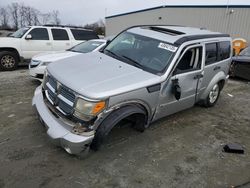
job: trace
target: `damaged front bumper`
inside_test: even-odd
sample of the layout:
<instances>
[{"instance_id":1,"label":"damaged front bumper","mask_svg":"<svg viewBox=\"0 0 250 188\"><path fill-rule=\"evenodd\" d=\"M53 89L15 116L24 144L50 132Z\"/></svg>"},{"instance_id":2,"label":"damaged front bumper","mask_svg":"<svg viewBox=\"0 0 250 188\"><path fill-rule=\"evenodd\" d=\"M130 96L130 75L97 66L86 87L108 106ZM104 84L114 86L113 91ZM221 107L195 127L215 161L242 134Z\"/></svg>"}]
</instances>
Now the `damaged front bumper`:
<instances>
[{"instance_id":1,"label":"damaged front bumper","mask_svg":"<svg viewBox=\"0 0 250 188\"><path fill-rule=\"evenodd\" d=\"M45 126L46 127L48 136L50 137L53 143L65 149L68 153L73 154L79 154L88 148L94 137L94 133L87 136L78 135L73 133L72 132L72 126L70 126L60 118L57 118L49 109L46 105L43 98L42 88L40 85L35 91L34 96L32 102L32 106L34 107L38 114L39 118L41 121Z\"/></svg>"}]
</instances>

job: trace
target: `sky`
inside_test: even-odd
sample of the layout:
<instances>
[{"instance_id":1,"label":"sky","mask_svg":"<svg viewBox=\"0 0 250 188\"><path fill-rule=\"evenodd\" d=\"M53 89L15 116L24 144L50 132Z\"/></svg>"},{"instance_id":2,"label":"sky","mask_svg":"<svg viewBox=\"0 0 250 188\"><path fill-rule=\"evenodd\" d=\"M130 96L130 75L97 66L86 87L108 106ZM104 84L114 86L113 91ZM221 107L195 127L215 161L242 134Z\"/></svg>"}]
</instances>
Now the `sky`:
<instances>
[{"instance_id":1,"label":"sky","mask_svg":"<svg viewBox=\"0 0 250 188\"><path fill-rule=\"evenodd\" d=\"M124 13L158 6L165 5L188 5L192 4L199 5L207 4L212 5L226 5L228 1L230 5L250 5L250 0L0 0L0 7L5 6L13 2L23 3L27 5L31 6L39 10L44 13L49 12L53 10L59 10L62 23L63 24L85 25L85 24L94 22L105 18L105 16L109 16Z\"/></svg>"}]
</instances>

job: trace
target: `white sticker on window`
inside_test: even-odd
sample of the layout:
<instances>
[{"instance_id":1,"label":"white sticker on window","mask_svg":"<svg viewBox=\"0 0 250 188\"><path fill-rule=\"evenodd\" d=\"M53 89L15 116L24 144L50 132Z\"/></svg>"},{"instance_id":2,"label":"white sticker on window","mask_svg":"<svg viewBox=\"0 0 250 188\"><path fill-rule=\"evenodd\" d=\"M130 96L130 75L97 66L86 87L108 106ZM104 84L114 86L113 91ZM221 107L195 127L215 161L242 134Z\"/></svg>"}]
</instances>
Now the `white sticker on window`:
<instances>
[{"instance_id":1,"label":"white sticker on window","mask_svg":"<svg viewBox=\"0 0 250 188\"><path fill-rule=\"evenodd\" d=\"M93 46L100 46L100 44L96 43L92 43Z\"/></svg>"},{"instance_id":2,"label":"white sticker on window","mask_svg":"<svg viewBox=\"0 0 250 188\"><path fill-rule=\"evenodd\" d=\"M172 52L176 52L177 51L177 47L164 43L160 43L158 46L158 48L161 48Z\"/></svg>"}]
</instances>

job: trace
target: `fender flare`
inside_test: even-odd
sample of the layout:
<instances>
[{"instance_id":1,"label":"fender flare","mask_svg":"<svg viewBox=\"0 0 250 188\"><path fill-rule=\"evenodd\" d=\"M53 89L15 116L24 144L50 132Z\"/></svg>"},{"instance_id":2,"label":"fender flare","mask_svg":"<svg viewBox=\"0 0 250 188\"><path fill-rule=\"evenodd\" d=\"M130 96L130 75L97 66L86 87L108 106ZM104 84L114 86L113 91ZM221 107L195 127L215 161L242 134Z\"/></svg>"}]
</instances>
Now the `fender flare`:
<instances>
[{"instance_id":1,"label":"fender flare","mask_svg":"<svg viewBox=\"0 0 250 188\"><path fill-rule=\"evenodd\" d=\"M215 84L219 82L224 81L226 80L226 76L224 72L222 71L221 71L217 73L210 82L208 86L201 96L201 100L205 100L207 97L212 88ZM223 87L222 85L221 90Z\"/></svg>"},{"instance_id":2,"label":"fender flare","mask_svg":"<svg viewBox=\"0 0 250 188\"><path fill-rule=\"evenodd\" d=\"M143 131L146 127L145 125L147 124L147 114L145 110L138 105L134 105L130 104L130 105L123 106L113 111L108 115L104 118L98 127L96 131L95 136L91 144L91 148L94 150L100 149L99 148L101 144L105 138L115 126L116 125L122 120L134 114L140 114L142 115L141 118L145 117L144 118L144 122L142 122L143 127L137 128L139 129L137 130Z\"/></svg>"},{"instance_id":3,"label":"fender flare","mask_svg":"<svg viewBox=\"0 0 250 188\"><path fill-rule=\"evenodd\" d=\"M4 51L8 51L13 52L17 55L18 60L21 61L22 59L20 55L20 53L17 48L11 47L0 47L0 52Z\"/></svg>"}]
</instances>

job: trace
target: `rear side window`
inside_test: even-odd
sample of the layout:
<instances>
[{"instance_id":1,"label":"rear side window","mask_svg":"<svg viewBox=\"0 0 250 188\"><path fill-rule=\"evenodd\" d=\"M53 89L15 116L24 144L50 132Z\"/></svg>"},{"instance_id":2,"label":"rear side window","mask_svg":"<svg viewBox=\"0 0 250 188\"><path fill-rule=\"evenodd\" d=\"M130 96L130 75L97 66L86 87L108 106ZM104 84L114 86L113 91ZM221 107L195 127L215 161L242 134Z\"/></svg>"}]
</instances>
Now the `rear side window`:
<instances>
[{"instance_id":1,"label":"rear side window","mask_svg":"<svg viewBox=\"0 0 250 188\"><path fill-rule=\"evenodd\" d=\"M206 47L206 58L205 65L207 65L215 63L217 60L217 50L218 52L217 48L217 44L215 43L210 43L205 45Z\"/></svg>"},{"instance_id":2,"label":"rear side window","mask_svg":"<svg viewBox=\"0 0 250 188\"><path fill-rule=\"evenodd\" d=\"M66 30L64 29L51 29L53 37L53 40L69 40L69 38Z\"/></svg>"},{"instance_id":3,"label":"rear side window","mask_svg":"<svg viewBox=\"0 0 250 188\"><path fill-rule=\"evenodd\" d=\"M222 41L224 42L219 42L219 58L220 62L222 60L228 59L230 57L231 49L231 43L228 41Z\"/></svg>"},{"instance_id":4,"label":"rear side window","mask_svg":"<svg viewBox=\"0 0 250 188\"><path fill-rule=\"evenodd\" d=\"M29 33L32 37L31 41L32 40L49 40L49 37L48 32L46 28L36 28L32 29Z\"/></svg>"},{"instance_id":5,"label":"rear side window","mask_svg":"<svg viewBox=\"0 0 250 188\"><path fill-rule=\"evenodd\" d=\"M76 41L77 40L86 40L97 39L99 38L95 32L91 31L76 29L71 29L71 31Z\"/></svg>"}]
</instances>

